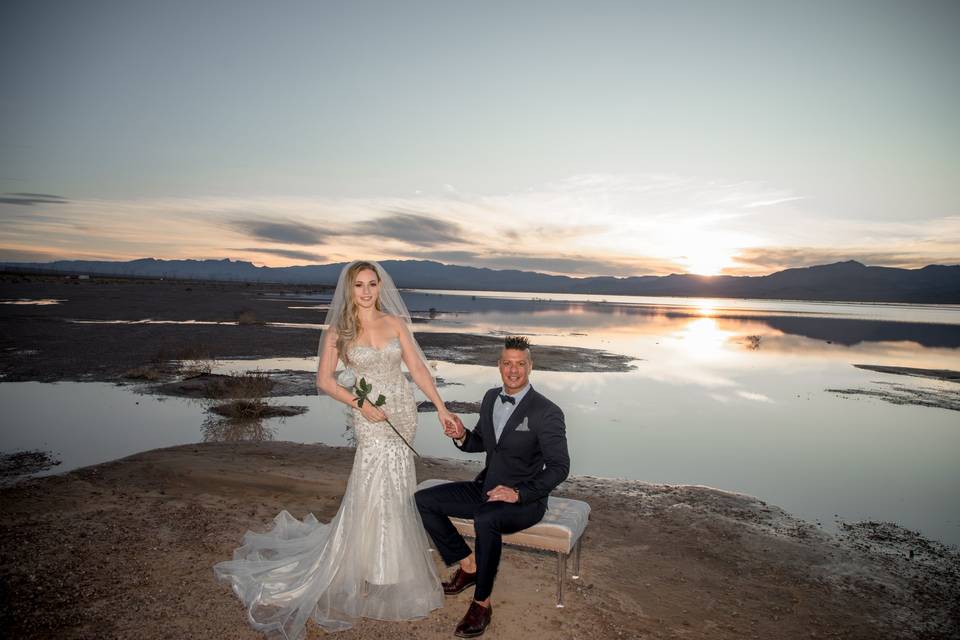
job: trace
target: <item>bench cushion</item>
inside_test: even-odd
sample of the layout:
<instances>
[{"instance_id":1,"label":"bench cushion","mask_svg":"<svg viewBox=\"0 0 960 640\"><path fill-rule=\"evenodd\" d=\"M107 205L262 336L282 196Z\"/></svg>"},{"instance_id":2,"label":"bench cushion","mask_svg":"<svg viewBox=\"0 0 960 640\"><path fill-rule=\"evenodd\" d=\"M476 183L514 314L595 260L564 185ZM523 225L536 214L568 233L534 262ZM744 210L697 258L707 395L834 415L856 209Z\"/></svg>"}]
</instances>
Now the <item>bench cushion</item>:
<instances>
[{"instance_id":1,"label":"bench cushion","mask_svg":"<svg viewBox=\"0 0 960 640\"><path fill-rule=\"evenodd\" d=\"M587 526L590 510L589 504L583 501L567 498L548 496L548 509L540 522L522 531L503 536L503 542L538 549L566 553L571 551ZM475 533L472 520L454 517L449 518L462 536L475 537ZM418 484L418 490L450 482L443 479L428 479Z\"/></svg>"}]
</instances>

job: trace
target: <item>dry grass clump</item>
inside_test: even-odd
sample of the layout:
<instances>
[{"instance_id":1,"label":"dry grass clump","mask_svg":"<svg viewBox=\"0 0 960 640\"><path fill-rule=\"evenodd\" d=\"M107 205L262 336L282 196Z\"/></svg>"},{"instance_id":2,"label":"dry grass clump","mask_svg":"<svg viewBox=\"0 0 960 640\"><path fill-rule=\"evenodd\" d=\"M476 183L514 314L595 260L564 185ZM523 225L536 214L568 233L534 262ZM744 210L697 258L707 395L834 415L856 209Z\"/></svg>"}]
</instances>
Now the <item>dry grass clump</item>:
<instances>
[{"instance_id":1,"label":"dry grass clump","mask_svg":"<svg viewBox=\"0 0 960 640\"><path fill-rule=\"evenodd\" d=\"M161 371L172 365L175 369L170 373L177 373L186 377L206 373L210 373L216 364L216 360L212 355L209 347L202 343L195 343L175 348L164 345L160 346L149 362Z\"/></svg>"},{"instance_id":2,"label":"dry grass clump","mask_svg":"<svg viewBox=\"0 0 960 640\"><path fill-rule=\"evenodd\" d=\"M264 424L264 419L274 417L284 418L304 413L309 409L304 406L277 406L271 405L259 398L253 399L235 399L209 408L210 415L203 424L204 441L228 442L233 441L255 441L270 440L275 437L276 429Z\"/></svg>"},{"instance_id":3,"label":"dry grass clump","mask_svg":"<svg viewBox=\"0 0 960 640\"><path fill-rule=\"evenodd\" d=\"M287 417L303 413L307 407L275 406L267 403L261 399L236 399L211 407L210 411L233 421L257 420L262 418L277 417Z\"/></svg>"},{"instance_id":4,"label":"dry grass clump","mask_svg":"<svg viewBox=\"0 0 960 640\"><path fill-rule=\"evenodd\" d=\"M269 394L275 384L267 373L258 370L240 374L234 372L230 376L211 380L207 387L206 396L212 398L261 398Z\"/></svg>"},{"instance_id":5,"label":"dry grass clump","mask_svg":"<svg viewBox=\"0 0 960 640\"><path fill-rule=\"evenodd\" d=\"M228 442L261 441L274 440L277 428L266 425L262 420L242 420L238 421L210 416L203 423L203 441L208 442Z\"/></svg>"},{"instance_id":6,"label":"dry grass clump","mask_svg":"<svg viewBox=\"0 0 960 640\"><path fill-rule=\"evenodd\" d=\"M258 317L255 311L251 310L243 310L236 313L236 316L238 325L252 325L265 324L265 321Z\"/></svg>"},{"instance_id":7,"label":"dry grass clump","mask_svg":"<svg viewBox=\"0 0 960 640\"><path fill-rule=\"evenodd\" d=\"M179 372L182 376L187 377L194 375L205 374L211 373L216 364L216 360L212 355L210 349L205 345L201 343L195 343L181 348L175 352L172 359L178 361Z\"/></svg>"},{"instance_id":8,"label":"dry grass clump","mask_svg":"<svg viewBox=\"0 0 960 640\"><path fill-rule=\"evenodd\" d=\"M147 363L127 370L122 374L125 378L149 381L159 381L170 376L177 375L191 376L211 372L216 362L207 346L199 343L176 348L165 345L161 345Z\"/></svg>"},{"instance_id":9,"label":"dry grass clump","mask_svg":"<svg viewBox=\"0 0 960 640\"><path fill-rule=\"evenodd\" d=\"M169 372L163 368L153 365L142 365L128 370L123 373L123 377L133 379L152 381L162 380Z\"/></svg>"},{"instance_id":10,"label":"dry grass clump","mask_svg":"<svg viewBox=\"0 0 960 640\"><path fill-rule=\"evenodd\" d=\"M258 397L253 399L235 399L228 402L216 405L210 408L211 412L234 421L253 420L265 417L271 406Z\"/></svg>"},{"instance_id":11,"label":"dry grass clump","mask_svg":"<svg viewBox=\"0 0 960 640\"><path fill-rule=\"evenodd\" d=\"M303 414L309 409L304 406L278 406L267 403L264 399L275 383L267 373L258 370L242 374L234 372L229 376L212 379L207 386L205 394L207 398L224 398L228 401L212 405L207 409L212 415L204 422L204 440L209 441L231 441L272 439L275 431L262 423L264 419L276 417L282 418Z\"/></svg>"}]
</instances>

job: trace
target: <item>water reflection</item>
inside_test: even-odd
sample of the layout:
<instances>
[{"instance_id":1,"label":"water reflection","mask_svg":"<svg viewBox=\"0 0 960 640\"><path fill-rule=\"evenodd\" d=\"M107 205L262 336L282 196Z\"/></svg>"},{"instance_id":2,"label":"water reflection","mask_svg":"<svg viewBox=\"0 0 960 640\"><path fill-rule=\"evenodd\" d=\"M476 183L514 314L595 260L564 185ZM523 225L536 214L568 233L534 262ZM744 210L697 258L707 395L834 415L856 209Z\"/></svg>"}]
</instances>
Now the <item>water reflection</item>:
<instances>
[{"instance_id":1,"label":"water reflection","mask_svg":"<svg viewBox=\"0 0 960 640\"><path fill-rule=\"evenodd\" d=\"M68 301L65 299L36 299L20 298L22 299L6 300L0 300L0 304L23 305L52 305Z\"/></svg>"},{"instance_id":2,"label":"water reflection","mask_svg":"<svg viewBox=\"0 0 960 640\"><path fill-rule=\"evenodd\" d=\"M683 349L701 360L709 360L723 357L727 344L731 338L730 332L722 330L716 320L712 318L707 317L687 322L681 331L668 335L684 342Z\"/></svg>"},{"instance_id":3,"label":"water reflection","mask_svg":"<svg viewBox=\"0 0 960 640\"><path fill-rule=\"evenodd\" d=\"M210 415L204 421L202 427L202 441L207 442L271 441L275 440L279 427L265 424L263 419L257 419L239 420Z\"/></svg>"},{"instance_id":4,"label":"water reflection","mask_svg":"<svg viewBox=\"0 0 960 640\"><path fill-rule=\"evenodd\" d=\"M526 312L535 310L535 306L547 304L572 304L650 309L669 309L678 314L699 315L699 309L705 305L713 309L713 313L760 315L815 315L898 321L914 319L920 313L929 322L942 322L955 325L960 305L950 304L931 304L832 302L754 299L673 297L567 294L534 294L511 292L477 291L410 290L402 292L411 309L444 305L443 298L456 299L462 310L469 310L471 304L478 308L510 302L527 304Z\"/></svg>"},{"instance_id":5,"label":"water reflection","mask_svg":"<svg viewBox=\"0 0 960 640\"><path fill-rule=\"evenodd\" d=\"M960 306L834 304L793 302L778 308L770 301L762 301L765 309L731 308L730 302L711 299L692 299L683 306L628 303L533 300L488 297L476 298L448 293L443 295L406 292L404 296L408 305L421 311L426 304L437 311L430 330L521 331L542 335L557 335L579 331L660 335L672 327L707 317L722 323L726 330L746 335L778 334L805 337L813 341L853 346L865 343L908 341L924 347L954 349L960 348Z\"/></svg>"},{"instance_id":6,"label":"water reflection","mask_svg":"<svg viewBox=\"0 0 960 640\"><path fill-rule=\"evenodd\" d=\"M482 333L530 333L537 344L599 348L636 357L637 368L631 372L575 374L533 371L533 384L562 407L567 419L573 473L632 478L656 482L703 484L756 495L807 519L831 525L833 517L895 521L947 542L960 543L960 514L954 493L960 484L960 433L955 410L886 401L892 393L907 403L959 385L855 368L860 363L957 370L960 341L960 308L893 305L831 305L763 302L761 310L717 300L656 305L582 300L562 301L404 293L411 308L436 317L431 323L417 325L417 331L467 330ZM342 412L324 398L297 396L294 403L311 408L305 415L233 425L212 417L204 403L131 394L131 389L100 384L0 383L0 399L9 418L0 428L0 450L47 448L65 462L57 472L161 446L205 440L278 439L345 446L353 443ZM456 365L440 362L436 374L459 384L442 388L444 400L473 402L499 380L495 366ZM455 449L443 435L434 414L421 414L415 446L423 455L478 459ZM315 357L225 361L221 368L316 370ZM866 389L868 393L847 396L830 390ZM470 427L477 416L463 416Z\"/></svg>"},{"instance_id":7,"label":"water reflection","mask_svg":"<svg viewBox=\"0 0 960 640\"><path fill-rule=\"evenodd\" d=\"M156 320L152 319L128 320L66 319L66 322L78 324L164 324L187 325L218 325L239 326L241 323L237 321L217 321L187 320ZM325 328L326 325L318 323L271 322L264 321L257 324L264 326L290 327L295 328L315 329L319 330Z\"/></svg>"}]
</instances>

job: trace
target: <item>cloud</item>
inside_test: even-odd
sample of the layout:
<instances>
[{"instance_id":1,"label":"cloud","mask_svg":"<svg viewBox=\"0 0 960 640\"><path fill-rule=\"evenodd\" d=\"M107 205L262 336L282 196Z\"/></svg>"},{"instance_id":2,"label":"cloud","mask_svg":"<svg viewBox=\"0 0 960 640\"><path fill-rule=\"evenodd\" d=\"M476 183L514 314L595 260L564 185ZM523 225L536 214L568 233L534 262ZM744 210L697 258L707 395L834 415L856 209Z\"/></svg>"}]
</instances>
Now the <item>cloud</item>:
<instances>
[{"instance_id":1,"label":"cloud","mask_svg":"<svg viewBox=\"0 0 960 640\"><path fill-rule=\"evenodd\" d=\"M646 260L642 258L613 260L583 256L569 256L561 257L553 256L501 253L481 253L469 251L424 251L408 253L404 256L408 258L435 260L441 262L494 269L512 269L581 276L609 275L614 276L634 276L646 273L652 274L668 267L655 259ZM675 269L676 265L668 265Z\"/></svg>"},{"instance_id":2,"label":"cloud","mask_svg":"<svg viewBox=\"0 0 960 640\"><path fill-rule=\"evenodd\" d=\"M744 205L744 206L748 208L765 207L805 199L801 196L796 196L792 197L784 197L767 200L759 201Z\"/></svg>"},{"instance_id":3,"label":"cloud","mask_svg":"<svg viewBox=\"0 0 960 640\"><path fill-rule=\"evenodd\" d=\"M30 229L43 232L48 230L53 227L68 228L77 228L76 223L71 220L67 217L39 212L22 210L15 212L11 212L0 217L0 225L9 228L21 228Z\"/></svg>"},{"instance_id":4,"label":"cloud","mask_svg":"<svg viewBox=\"0 0 960 640\"><path fill-rule=\"evenodd\" d=\"M0 262L40 262L42 263L55 261L61 259L61 257L49 252L29 249L22 249L10 247L0 247Z\"/></svg>"},{"instance_id":5,"label":"cloud","mask_svg":"<svg viewBox=\"0 0 960 640\"><path fill-rule=\"evenodd\" d=\"M734 256L734 261L747 268L736 267L725 272L740 274L751 273L766 274L785 269L821 265L850 260L855 260L869 266L880 266L906 268L918 268L934 263L955 264L960 263L960 258L941 260L931 259L930 254L895 250L887 251L848 247L827 248L807 247L757 247L743 250Z\"/></svg>"},{"instance_id":6,"label":"cloud","mask_svg":"<svg viewBox=\"0 0 960 640\"><path fill-rule=\"evenodd\" d=\"M931 263L954 264L960 261L960 216L890 220L856 219L819 210L817 199L763 183L652 174L617 175L589 174L500 194L478 194L449 189L401 197L336 197L291 196L101 199L69 200L43 193L6 193L4 199L17 201L16 205L0 204L0 231L5 245L28 250L55 249L60 256L88 252L123 259L152 255L174 259L229 252L231 247L244 247L272 266L326 260L337 262L364 255L379 260L398 258L430 259L478 267L531 270L572 275L659 275L706 270L738 275L760 275L787 268L856 259L866 264L916 268ZM57 205L26 206L45 200L57 200Z\"/></svg>"},{"instance_id":7,"label":"cloud","mask_svg":"<svg viewBox=\"0 0 960 640\"><path fill-rule=\"evenodd\" d=\"M454 250L452 251L435 251L405 252L404 258L423 260L432 260L442 262L466 263L470 262L472 267L472 261L481 259L480 255L471 251L460 251Z\"/></svg>"},{"instance_id":8,"label":"cloud","mask_svg":"<svg viewBox=\"0 0 960 640\"><path fill-rule=\"evenodd\" d=\"M358 238L374 236L417 246L429 247L444 244L454 243L461 244L470 242L459 224L422 214L401 210L389 210L388 215L371 218L342 228L334 228L336 221L324 227L293 220L250 219L232 220L229 225L256 239L288 244L305 245L323 244L333 237L343 238L348 237ZM353 211L349 214L343 213L333 220L353 219Z\"/></svg>"},{"instance_id":9,"label":"cloud","mask_svg":"<svg viewBox=\"0 0 960 640\"><path fill-rule=\"evenodd\" d=\"M741 390L737 390L737 395L745 399L754 401L758 402L771 403L775 402L772 399L765 395L760 393L752 392Z\"/></svg>"},{"instance_id":10,"label":"cloud","mask_svg":"<svg viewBox=\"0 0 960 640\"><path fill-rule=\"evenodd\" d=\"M419 246L429 247L446 243L470 243L460 225L427 215L401 210L390 211L388 215L369 222L371 228L364 228L363 234L372 235L400 241Z\"/></svg>"},{"instance_id":11,"label":"cloud","mask_svg":"<svg viewBox=\"0 0 960 640\"><path fill-rule=\"evenodd\" d=\"M88 252L81 249L52 246L21 246L13 244L0 247L0 262L38 262L43 263L64 260L124 260L133 259L129 256L119 256L104 252Z\"/></svg>"},{"instance_id":12,"label":"cloud","mask_svg":"<svg viewBox=\"0 0 960 640\"><path fill-rule=\"evenodd\" d=\"M248 219L232 221L232 226L253 237L259 239L289 244L304 245L314 245L324 243L327 238L337 234L322 228L296 221L281 221Z\"/></svg>"},{"instance_id":13,"label":"cloud","mask_svg":"<svg viewBox=\"0 0 960 640\"><path fill-rule=\"evenodd\" d=\"M498 233L500 237L519 242L530 241L539 243L550 242L559 242L565 244L569 242L581 240L590 236L596 236L611 232L610 227L596 224L589 225L579 224L573 224L554 227L546 224L522 227L515 224L515 226L499 229Z\"/></svg>"},{"instance_id":14,"label":"cloud","mask_svg":"<svg viewBox=\"0 0 960 640\"><path fill-rule=\"evenodd\" d=\"M319 263L325 262L328 259L323 255L305 251L267 247L252 247L250 248L231 248L228 250L255 253L264 253L293 259L313 261Z\"/></svg>"},{"instance_id":15,"label":"cloud","mask_svg":"<svg viewBox=\"0 0 960 640\"><path fill-rule=\"evenodd\" d=\"M37 204L65 204L69 202L67 199L56 195L33 193L9 193L9 192L0 197L0 204L10 204L24 206L33 206Z\"/></svg>"}]
</instances>

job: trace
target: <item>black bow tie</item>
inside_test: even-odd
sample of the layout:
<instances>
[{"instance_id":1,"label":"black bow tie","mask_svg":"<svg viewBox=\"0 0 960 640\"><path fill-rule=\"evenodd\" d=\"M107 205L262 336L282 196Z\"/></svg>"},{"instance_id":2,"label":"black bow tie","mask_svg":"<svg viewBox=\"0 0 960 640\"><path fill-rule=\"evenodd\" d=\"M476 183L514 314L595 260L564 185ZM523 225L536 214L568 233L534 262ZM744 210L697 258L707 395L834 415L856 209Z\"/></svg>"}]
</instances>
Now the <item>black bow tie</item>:
<instances>
[{"instance_id":1,"label":"black bow tie","mask_svg":"<svg viewBox=\"0 0 960 640\"><path fill-rule=\"evenodd\" d=\"M501 402L507 402L515 405L516 403L516 399L512 396L504 394L499 395Z\"/></svg>"}]
</instances>

